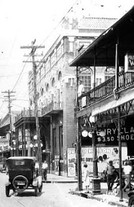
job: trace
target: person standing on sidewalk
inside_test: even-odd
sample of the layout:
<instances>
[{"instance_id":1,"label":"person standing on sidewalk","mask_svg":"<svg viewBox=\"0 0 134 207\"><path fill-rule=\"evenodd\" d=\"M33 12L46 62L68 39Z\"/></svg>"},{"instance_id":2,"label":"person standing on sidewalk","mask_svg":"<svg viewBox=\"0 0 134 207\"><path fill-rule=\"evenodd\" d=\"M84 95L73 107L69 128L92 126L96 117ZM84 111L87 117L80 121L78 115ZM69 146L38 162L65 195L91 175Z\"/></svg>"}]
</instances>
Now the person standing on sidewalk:
<instances>
[{"instance_id":1,"label":"person standing on sidewalk","mask_svg":"<svg viewBox=\"0 0 134 207\"><path fill-rule=\"evenodd\" d=\"M115 167L113 165L113 161L109 161L108 166L106 168L106 175L107 179L108 193L111 193L112 192L112 188L114 183L115 177Z\"/></svg>"},{"instance_id":2,"label":"person standing on sidewalk","mask_svg":"<svg viewBox=\"0 0 134 207\"><path fill-rule=\"evenodd\" d=\"M131 189L131 177L132 167L129 160L127 160L125 164L123 169L125 178L125 187L123 189L125 193L127 188L129 188L130 191Z\"/></svg>"},{"instance_id":3,"label":"person standing on sidewalk","mask_svg":"<svg viewBox=\"0 0 134 207\"><path fill-rule=\"evenodd\" d=\"M42 168L43 178L46 182L47 179L47 173L48 165L46 161L46 160L42 163Z\"/></svg>"},{"instance_id":4,"label":"person standing on sidewalk","mask_svg":"<svg viewBox=\"0 0 134 207\"><path fill-rule=\"evenodd\" d=\"M85 163L83 167L83 188L87 190L87 192L90 184L90 180L89 175L88 165Z\"/></svg>"}]
</instances>

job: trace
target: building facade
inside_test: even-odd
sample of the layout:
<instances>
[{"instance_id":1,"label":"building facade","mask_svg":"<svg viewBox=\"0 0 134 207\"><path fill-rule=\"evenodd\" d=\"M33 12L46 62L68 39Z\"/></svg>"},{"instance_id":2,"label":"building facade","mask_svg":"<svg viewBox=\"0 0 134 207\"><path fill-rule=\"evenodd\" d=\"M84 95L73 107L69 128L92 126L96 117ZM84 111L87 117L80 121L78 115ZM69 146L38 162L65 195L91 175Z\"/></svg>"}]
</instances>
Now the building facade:
<instances>
[{"instance_id":1,"label":"building facade","mask_svg":"<svg viewBox=\"0 0 134 207\"><path fill-rule=\"evenodd\" d=\"M134 76L133 72L134 54L133 38L134 30L134 26L133 22L134 18L134 6L133 8L114 24L110 27L103 33L81 54L76 57L71 64L71 66L76 66L76 71L85 66L94 68L94 83L95 81L95 73L97 67L114 68L115 72L114 76L97 86L85 93L78 97L77 114L79 137L78 137L82 144L87 140L89 146L93 145L93 150L95 153L93 157L93 165L95 165L95 170L99 164L103 165L104 161L111 159L114 161L114 165L118 162L119 173L120 175L120 179L122 179L122 171L121 171L124 160L129 158L134 155L133 146L134 148L134 126L133 122L134 116L134 101L133 97L134 93ZM113 152L112 157L107 157L108 153L105 153L105 157L103 156L99 156L98 151L96 154L96 147L98 150L105 146L106 152L112 147L114 148ZM124 157L123 149L125 148L126 157ZM98 177L97 176L97 172L98 171L94 171L94 176ZM114 156L117 154L119 156ZM97 160L99 162L96 164Z\"/></svg>"},{"instance_id":2,"label":"building facade","mask_svg":"<svg viewBox=\"0 0 134 207\"><path fill-rule=\"evenodd\" d=\"M67 148L74 148L76 142L77 136L76 115L75 117L76 99L77 90L76 83L76 71L69 67L69 65L73 58L84 51L86 47L94 41L98 35L104 31L104 25L108 27L108 25L113 23L116 19L100 18L87 18L79 22L75 19L70 28L70 24L66 19L62 25L62 34L59 35L46 53L43 59L43 63L40 64L37 70L37 81L38 101L38 105L42 118L49 118L50 124L49 126L50 130L50 156L51 170L56 173L60 175L67 175L68 170L67 161L68 157ZM84 85L84 90L87 91L93 87L93 68L83 68L80 75L82 81ZM33 109L34 107L34 100L33 75L32 70L29 74L29 90L30 108ZM97 78L97 84L104 79L105 73L103 67L101 72ZM110 75L107 71L106 73Z\"/></svg>"}]
</instances>

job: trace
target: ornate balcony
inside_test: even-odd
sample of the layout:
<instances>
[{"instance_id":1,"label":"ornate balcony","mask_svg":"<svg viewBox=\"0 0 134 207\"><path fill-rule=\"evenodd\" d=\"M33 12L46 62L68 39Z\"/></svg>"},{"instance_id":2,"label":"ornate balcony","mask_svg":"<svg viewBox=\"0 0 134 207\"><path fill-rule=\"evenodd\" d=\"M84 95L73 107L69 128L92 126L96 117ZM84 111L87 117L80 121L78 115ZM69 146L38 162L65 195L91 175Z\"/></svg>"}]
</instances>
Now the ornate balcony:
<instances>
[{"instance_id":1,"label":"ornate balcony","mask_svg":"<svg viewBox=\"0 0 134 207\"><path fill-rule=\"evenodd\" d=\"M89 106L94 103L98 101L106 98L110 96L114 95L115 83L115 76L113 76L113 77L104 82L86 93L82 94L79 98L78 96L78 104L79 102L78 110L80 110ZM134 73L129 73L131 72L124 73L123 71L121 72L120 72L118 76L119 86L116 90L117 93L121 93L121 92L133 87L134 85Z\"/></svg>"}]
</instances>

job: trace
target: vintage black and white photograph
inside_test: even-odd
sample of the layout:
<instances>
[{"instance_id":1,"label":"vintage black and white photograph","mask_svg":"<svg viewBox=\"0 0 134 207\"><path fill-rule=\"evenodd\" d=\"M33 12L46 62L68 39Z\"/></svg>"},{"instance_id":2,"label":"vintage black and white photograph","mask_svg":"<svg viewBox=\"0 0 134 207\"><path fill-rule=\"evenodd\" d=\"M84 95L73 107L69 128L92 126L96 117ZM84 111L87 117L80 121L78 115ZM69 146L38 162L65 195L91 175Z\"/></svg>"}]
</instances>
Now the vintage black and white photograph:
<instances>
[{"instance_id":1,"label":"vintage black and white photograph","mask_svg":"<svg viewBox=\"0 0 134 207\"><path fill-rule=\"evenodd\" d=\"M34 0L0 0L0 185L0 207L108 207L112 206L119 207L134 207L134 0Z\"/></svg>"}]
</instances>

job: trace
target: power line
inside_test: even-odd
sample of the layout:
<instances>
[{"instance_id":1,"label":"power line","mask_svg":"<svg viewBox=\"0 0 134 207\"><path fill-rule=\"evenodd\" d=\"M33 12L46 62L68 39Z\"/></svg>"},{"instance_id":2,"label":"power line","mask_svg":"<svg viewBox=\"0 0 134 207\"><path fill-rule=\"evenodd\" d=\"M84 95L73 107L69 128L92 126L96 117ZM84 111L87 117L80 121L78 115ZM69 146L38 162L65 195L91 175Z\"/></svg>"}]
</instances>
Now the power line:
<instances>
[{"instance_id":1,"label":"power line","mask_svg":"<svg viewBox=\"0 0 134 207\"><path fill-rule=\"evenodd\" d=\"M78 0L75 1L75 2L68 10L65 14L64 17L62 17L60 21L59 21L57 25L56 23L56 25L49 33L46 37L42 42L40 45L40 46L44 44L45 42L49 37L56 29L62 22L69 12L70 12L74 5L76 5L78 2Z\"/></svg>"},{"instance_id":2,"label":"power line","mask_svg":"<svg viewBox=\"0 0 134 207\"><path fill-rule=\"evenodd\" d=\"M0 75L0 78L5 78L12 77L20 75L20 73L15 73L17 74L12 74L4 75ZM27 74L26 72L25 74ZM23 72L23 74L24 74L24 73Z\"/></svg>"},{"instance_id":3,"label":"power line","mask_svg":"<svg viewBox=\"0 0 134 207\"><path fill-rule=\"evenodd\" d=\"M16 82L12 90L14 90L16 86L17 85L20 78L25 68L26 64L27 63L25 63L22 69ZM27 61L29 58L28 56Z\"/></svg>"},{"instance_id":4,"label":"power line","mask_svg":"<svg viewBox=\"0 0 134 207\"><path fill-rule=\"evenodd\" d=\"M55 24L57 25L51 30L47 36L42 42L39 46L40 48L44 43L56 29L61 23L67 15L71 10L75 4L76 5L78 2L78 0L76 0L74 3L65 14L63 18L61 18L61 20L57 23L59 24ZM25 68L26 64L25 64L22 69L16 82L15 83L15 84L12 90L14 90L18 83L20 79ZM3 106L3 102L0 107L0 111ZM29 60L30 55L28 58ZM9 77L8 75L7 77ZM14 46L14 43L13 44ZM13 46L12 47L13 49ZM29 47L30 49L30 46Z\"/></svg>"}]
</instances>

